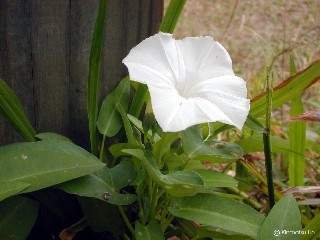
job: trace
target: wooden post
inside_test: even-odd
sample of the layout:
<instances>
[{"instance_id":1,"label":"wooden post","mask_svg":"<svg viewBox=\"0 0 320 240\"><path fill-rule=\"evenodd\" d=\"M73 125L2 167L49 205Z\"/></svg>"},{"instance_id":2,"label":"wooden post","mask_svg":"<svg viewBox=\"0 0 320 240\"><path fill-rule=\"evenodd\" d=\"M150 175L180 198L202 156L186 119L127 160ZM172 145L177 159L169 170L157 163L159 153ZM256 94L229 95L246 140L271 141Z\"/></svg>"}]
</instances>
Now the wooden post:
<instances>
[{"instance_id":1,"label":"wooden post","mask_svg":"<svg viewBox=\"0 0 320 240\"><path fill-rule=\"evenodd\" d=\"M37 132L54 132L68 136L77 143L84 146L88 145L88 127L86 101L88 66L88 62L93 29L100 0L0 0L0 75L18 96L21 101L29 119ZM163 0L109 0L106 19L105 35L101 71L101 100L110 92L127 73L125 67L121 62L131 48L145 38L157 32L163 14ZM0 114L0 146L21 140Z\"/></svg>"}]
</instances>

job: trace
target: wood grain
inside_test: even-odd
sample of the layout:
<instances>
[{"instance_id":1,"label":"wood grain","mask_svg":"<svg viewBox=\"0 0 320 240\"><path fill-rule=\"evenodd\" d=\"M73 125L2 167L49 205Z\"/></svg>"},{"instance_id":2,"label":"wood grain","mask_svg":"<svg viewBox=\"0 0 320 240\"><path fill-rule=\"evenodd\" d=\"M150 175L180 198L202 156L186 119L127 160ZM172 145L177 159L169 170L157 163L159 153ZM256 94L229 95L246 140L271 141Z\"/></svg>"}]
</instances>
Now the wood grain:
<instances>
[{"instance_id":1,"label":"wood grain","mask_svg":"<svg viewBox=\"0 0 320 240\"><path fill-rule=\"evenodd\" d=\"M0 77L4 79L14 91L21 101L29 119L37 132L55 132L68 136L77 143L85 147L88 146L88 128L86 100L88 67L88 63L93 29L100 0L0 0ZM128 74L121 61L126 56L130 49L142 40L158 31L163 12L163 0L109 0L106 18L106 22L101 70L101 82L100 103L110 91L112 91L121 79ZM0 117L0 146L21 140L1 115Z\"/></svg>"}]
</instances>

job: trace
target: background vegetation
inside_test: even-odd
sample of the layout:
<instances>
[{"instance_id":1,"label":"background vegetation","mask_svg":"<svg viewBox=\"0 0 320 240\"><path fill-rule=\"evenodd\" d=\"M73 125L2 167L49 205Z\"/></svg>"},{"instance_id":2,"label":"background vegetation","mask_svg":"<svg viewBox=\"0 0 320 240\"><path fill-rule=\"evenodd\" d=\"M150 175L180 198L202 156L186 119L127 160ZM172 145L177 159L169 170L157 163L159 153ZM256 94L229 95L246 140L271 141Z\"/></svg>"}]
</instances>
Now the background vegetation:
<instances>
[{"instance_id":1,"label":"background vegetation","mask_svg":"<svg viewBox=\"0 0 320 240\"><path fill-rule=\"evenodd\" d=\"M271 65L274 60L274 71L275 81L278 82L286 78L289 74L289 55L293 53L297 69L301 69L305 67L315 60L320 57L320 17L319 13L320 5L320 1L316 0L287 1L285 0L256 1L246 0L226 0L222 1L216 0L188 0L183 10L174 32L174 35L179 38L190 36L209 35L222 43L230 53L232 59L235 72L241 75L248 83L249 93L252 98L263 89L265 80L265 73L266 67ZM166 7L170 0L165 1Z\"/></svg>"}]
</instances>

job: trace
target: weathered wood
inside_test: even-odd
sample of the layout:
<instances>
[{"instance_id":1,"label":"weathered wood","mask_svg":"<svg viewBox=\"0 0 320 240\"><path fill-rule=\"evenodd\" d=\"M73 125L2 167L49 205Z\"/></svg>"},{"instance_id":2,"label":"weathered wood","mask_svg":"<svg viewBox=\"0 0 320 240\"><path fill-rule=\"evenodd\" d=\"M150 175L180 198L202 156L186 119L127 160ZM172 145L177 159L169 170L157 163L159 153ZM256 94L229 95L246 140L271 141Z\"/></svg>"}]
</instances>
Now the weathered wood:
<instances>
[{"instance_id":1,"label":"weathered wood","mask_svg":"<svg viewBox=\"0 0 320 240\"><path fill-rule=\"evenodd\" d=\"M31 30L31 36L32 58L35 106L36 128L39 132L49 131L64 134L68 134L70 121L69 108L69 8L69 1L61 0L33 0L31 3L31 16L30 20Z\"/></svg>"},{"instance_id":2,"label":"weathered wood","mask_svg":"<svg viewBox=\"0 0 320 240\"><path fill-rule=\"evenodd\" d=\"M94 25L99 3L99 0L0 0L0 75L12 88L16 93L21 101L32 124L38 132L51 131L67 135L79 144L86 146L88 142L88 136L86 98L89 54ZM127 73L125 68L121 61L132 47L143 39L157 31L162 17L163 5L163 0L109 0L106 19L105 35L101 71L101 85L100 102L110 92ZM20 140L5 120L0 115L0 145L6 144Z\"/></svg>"},{"instance_id":3,"label":"weathered wood","mask_svg":"<svg viewBox=\"0 0 320 240\"><path fill-rule=\"evenodd\" d=\"M33 125L35 124L34 107L33 88L32 65L31 61L32 57L32 51L30 39L30 6L28 1L5 1L1 0L0 3L0 77L4 79L20 98L23 106L29 119ZM11 142L21 140L12 127L11 127L0 114L0 145Z\"/></svg>"},{"instance_id":4,"label":"weathered wood","mask_svg":"<svg viewBox=\"0 0 320 240\"><path fill-rule=\"evenodd\" d=\"M70 22L70 97L70 137L75 140L79 144L89 146L89 140L87 109L87 88L88 66L91 42L94 26L99 5L99 1L77 0L79 1L71 1Z\"/></svg>"}]
</instances>

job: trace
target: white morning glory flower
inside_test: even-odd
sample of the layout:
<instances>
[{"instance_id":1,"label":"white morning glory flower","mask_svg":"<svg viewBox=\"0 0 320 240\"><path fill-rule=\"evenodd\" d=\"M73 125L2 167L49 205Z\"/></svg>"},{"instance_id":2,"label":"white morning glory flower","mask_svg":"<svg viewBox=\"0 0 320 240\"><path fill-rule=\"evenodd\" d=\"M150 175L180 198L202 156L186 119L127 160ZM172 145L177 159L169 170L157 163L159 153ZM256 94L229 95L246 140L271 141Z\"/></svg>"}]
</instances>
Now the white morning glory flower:
<instances>
[{"instance_id":1,"label":"white morning glory flower","mask_svg":"<svg viewBox=\"0 0 320 240\"><path fill-rule=\"evenodd\" d=\"M225 48L211 37L190 37L180 40L176 40L169 34L161 32L144 40L130 51L127 57L123 58L123 62L128 68L131 80L142 83L147 85L150 93L152 106L156 120L164 132L175 132L183 130L189 127L200 123L213 122L218 121L235 126L239 129L241 129L247 117L250 108L245 81L241 78L234 75L231 58Z\"/></svg>"}]
</instances>

